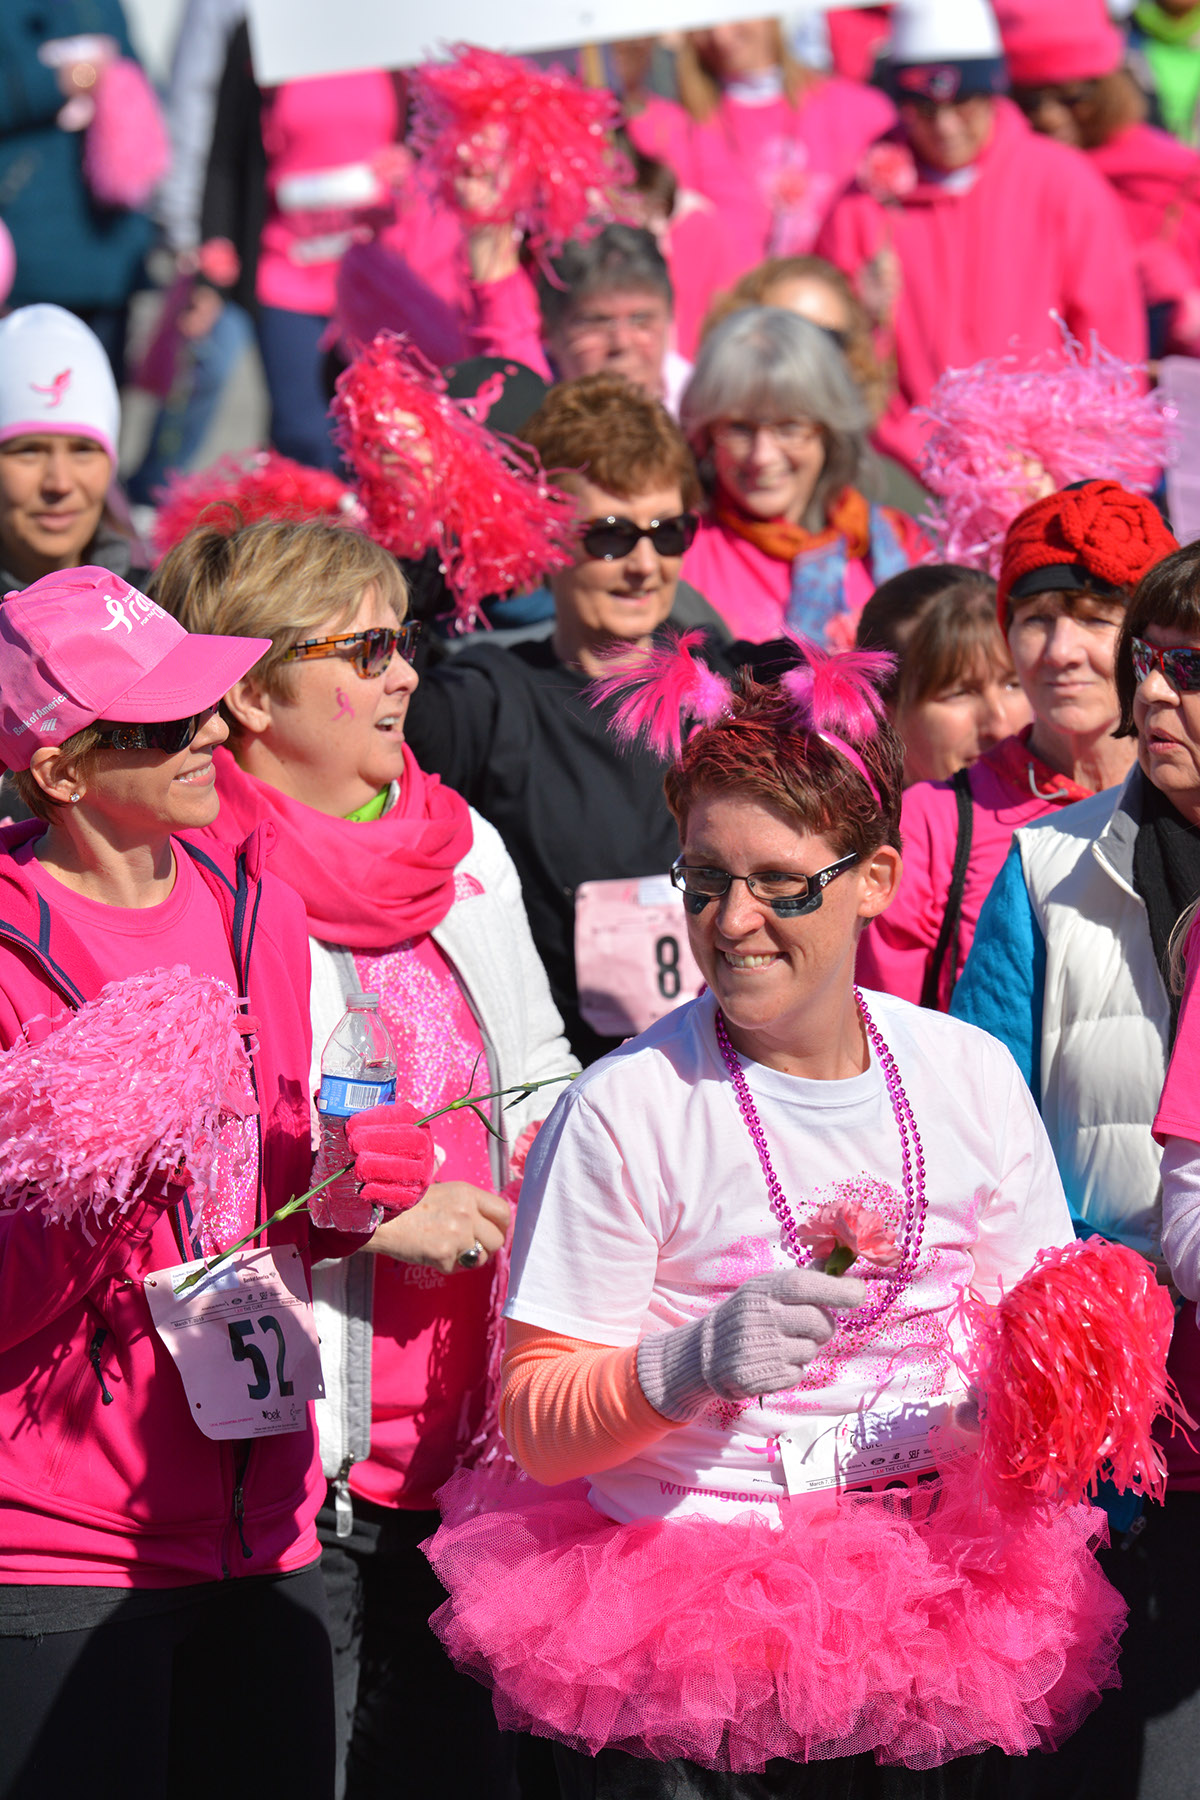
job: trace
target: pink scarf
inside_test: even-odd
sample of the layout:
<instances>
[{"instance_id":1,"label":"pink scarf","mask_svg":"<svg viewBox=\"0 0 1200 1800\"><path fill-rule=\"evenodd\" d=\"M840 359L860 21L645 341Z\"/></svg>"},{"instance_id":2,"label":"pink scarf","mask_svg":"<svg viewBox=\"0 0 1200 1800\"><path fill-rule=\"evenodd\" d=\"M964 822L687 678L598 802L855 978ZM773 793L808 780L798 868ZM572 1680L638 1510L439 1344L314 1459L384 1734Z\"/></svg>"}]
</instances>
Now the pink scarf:
<instances>
[{"instance_id":1,"label":"pink scarf","mask_svg":"<svg viewBox=\"0 0 1200 1800\"><path fill-rule=\"evenodd\" d=\"M473 833L467 802L433 776L423 773L406 746L399 802L378 820L354 822L321 813L243 771L224 747L215 752L220 814L207 831L225 843L239 844L257 824L270 819L279 837L271 859L272 870L296 890L306 906L310 936L357 950L380 950L399 941L427 934L445 917L454 900L454 868L472 847Z\"/></svg>"}]
</instances>

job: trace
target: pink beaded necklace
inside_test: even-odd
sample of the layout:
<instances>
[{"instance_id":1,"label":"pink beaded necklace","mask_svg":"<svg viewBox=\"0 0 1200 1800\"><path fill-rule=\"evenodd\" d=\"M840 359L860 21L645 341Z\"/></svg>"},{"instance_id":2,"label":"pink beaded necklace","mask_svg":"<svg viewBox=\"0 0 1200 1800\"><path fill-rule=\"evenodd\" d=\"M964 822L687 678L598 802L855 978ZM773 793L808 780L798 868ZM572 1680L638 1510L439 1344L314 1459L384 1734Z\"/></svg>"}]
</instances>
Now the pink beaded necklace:
<instances>
[{"instance_id":1,"label":"pink beaded necklace","mask_svg":"<svg viewBox=\"0 0 1200 1800\"><path fill-rule=\"evenodd\" d=\"M883 1073L900 1137L905 1200L901 1261L894 1271L889 1271L881 1298L843 1316L839 1329L860 1332L877 1324L894 1303L915 1271L922 1240L927 1207L923 1150L915 1119L891 1052L869 1013L860 990L855 988L855 996L868 1040ZM800 1267L811 1261L812 1249L798 1240L798 1226L771 1161L765 1131L728 1034L722 1013L717 1009L715 1021L717 1041L741 1111L765 1176L771 1210L779 1223L784 1247Z\"/></svg>"}]
</instances>

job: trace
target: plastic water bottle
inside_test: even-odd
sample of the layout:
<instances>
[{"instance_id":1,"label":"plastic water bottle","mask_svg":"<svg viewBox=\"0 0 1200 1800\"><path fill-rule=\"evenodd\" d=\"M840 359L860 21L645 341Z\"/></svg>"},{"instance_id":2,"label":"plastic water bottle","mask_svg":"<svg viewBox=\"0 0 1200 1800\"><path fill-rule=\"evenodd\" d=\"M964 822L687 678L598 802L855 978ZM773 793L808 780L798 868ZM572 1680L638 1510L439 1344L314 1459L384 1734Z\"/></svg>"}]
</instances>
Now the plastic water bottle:
<instances>
[{"instance_id":1,"label":"plastic water bottle","mask_svg":"<svg viewBox=\"0 0 1200 1800\"><path fill-rule=\"evenodd\" d=\"M327 1042L322 1055L320 1088L317 1105L322 1137L313 1181L320 1181L353 1160L346 1137L346 1120L352 1115L395 1100L397 1065L393 1042L378 1009L380 999L376 993L354 992L348 996L347 1010ZM340 1176L308 1204L315 1225L351 1232L372 1229L379 1221L382 1209L362 1199L353 1172Z\"/></svg>"}]
</instances>

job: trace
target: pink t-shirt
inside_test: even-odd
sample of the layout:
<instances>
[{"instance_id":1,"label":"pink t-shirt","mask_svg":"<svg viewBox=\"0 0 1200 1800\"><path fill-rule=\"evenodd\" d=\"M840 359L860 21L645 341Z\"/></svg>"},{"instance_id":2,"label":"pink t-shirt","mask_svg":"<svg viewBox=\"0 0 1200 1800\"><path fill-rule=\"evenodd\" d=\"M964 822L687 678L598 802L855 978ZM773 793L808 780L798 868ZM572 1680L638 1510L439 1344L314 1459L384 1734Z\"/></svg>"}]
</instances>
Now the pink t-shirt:
<instances>
[{"instance_id":1,"label":"pink t-shirt","mask_svg":"<svg viewBox=\"0 0 1200 1800\"><path fill-rule=\"evenodd\" d=\"M268 163L268 212L261 236L255 293L260 304L313 315L330 316L334 310L338 261L350 244L370 234L366 216L388 200L387 185L374 170L374 158L397 137L398 105L392 76L382 71L361 72L310 78L284 84L265 98L261 130Z\"/></svg>"},{"instance_id":2,"label":"pink t-shirt","mask_svg":"<svg viewBox=\"0 0 1200 1800\"><path fill-rule=\"evenodd\" d=\"M372 1371L373 1412L370 1456L354 1466L350 1478L351 1490L372 1502L412 1509L432 1509L437 1488L448 1478L480 1419L493 1274L490 1266L450 1276L381 1256L376 1258ZM379 953L356 953L355 964L363 988L380 994L380 1008L395 1043L404 1097L427 1112L472 1090L487 1092L488 1071L479 1029L453 970L428 934ZM445 1157L437 1179L465 1181L490 1191L493 1186L486 1132L474 1114L464 1109L435 1121L432 1134Z\"/></svg>"},{"instance_id":3,"label":"pink t-shirt","mask_svg":"<svg viewBox=\"0 0 1200 1800\"><path fill-rule=\"evenodd\" d=\"M39 838L20 846L12 855L56 914L65 920L86 942L107 983L155 969L184 965L195 975L212 977L237 995L238 983L231 949L218 902L196 872L188 855L177 855L175 882L166 900L149 908L123 908L84 897L58 880L39 863L34 853ZM190 1252L212 1255L241 1234L240 1222L252 1209L258 1181L258 1137L255 1119L229 1119L220 1132L217 1192L205 1208L204 1224Z\"/></svg>"}]
</instances>

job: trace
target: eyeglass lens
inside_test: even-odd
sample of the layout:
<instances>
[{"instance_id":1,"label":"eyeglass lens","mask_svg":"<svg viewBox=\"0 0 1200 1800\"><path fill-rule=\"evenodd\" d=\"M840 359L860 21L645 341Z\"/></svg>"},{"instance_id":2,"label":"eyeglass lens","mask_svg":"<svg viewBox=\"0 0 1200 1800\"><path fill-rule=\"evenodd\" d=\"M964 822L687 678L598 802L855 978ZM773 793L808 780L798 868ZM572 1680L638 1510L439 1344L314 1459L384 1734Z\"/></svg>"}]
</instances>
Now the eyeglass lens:
<instances>
[{"instance_id":1,"label":"eyeglass lens","mask_svg":"<svg viewBox=\"0 0 1200 1800\"><path fill-rule=\"evenodd\" d=\"M1135 673L1139 682L1145 681L1154 669L1159 669L1167 681L1180 693L1200 692L1200 650L1185 648L1161 649L1134 636L1131 643L1132 659Z\"/></svg>"},{"instance_id":2,"label":"eyeglass lens","mask_svg":"<svg viewBox=\"0 0 1200 1800\"><path fill-rule=\"evenodd\" d=\"M683 513L667 519L651 521L650 526L643 528L627 518L611 516L604 519L589 521L582 535L583 548L589 556L601 560L615 560L631 554L642 537L649 538L657 555L668 557L682 556L694 540L697 524L694 514Z\"/></svg>"}]
</instances>

